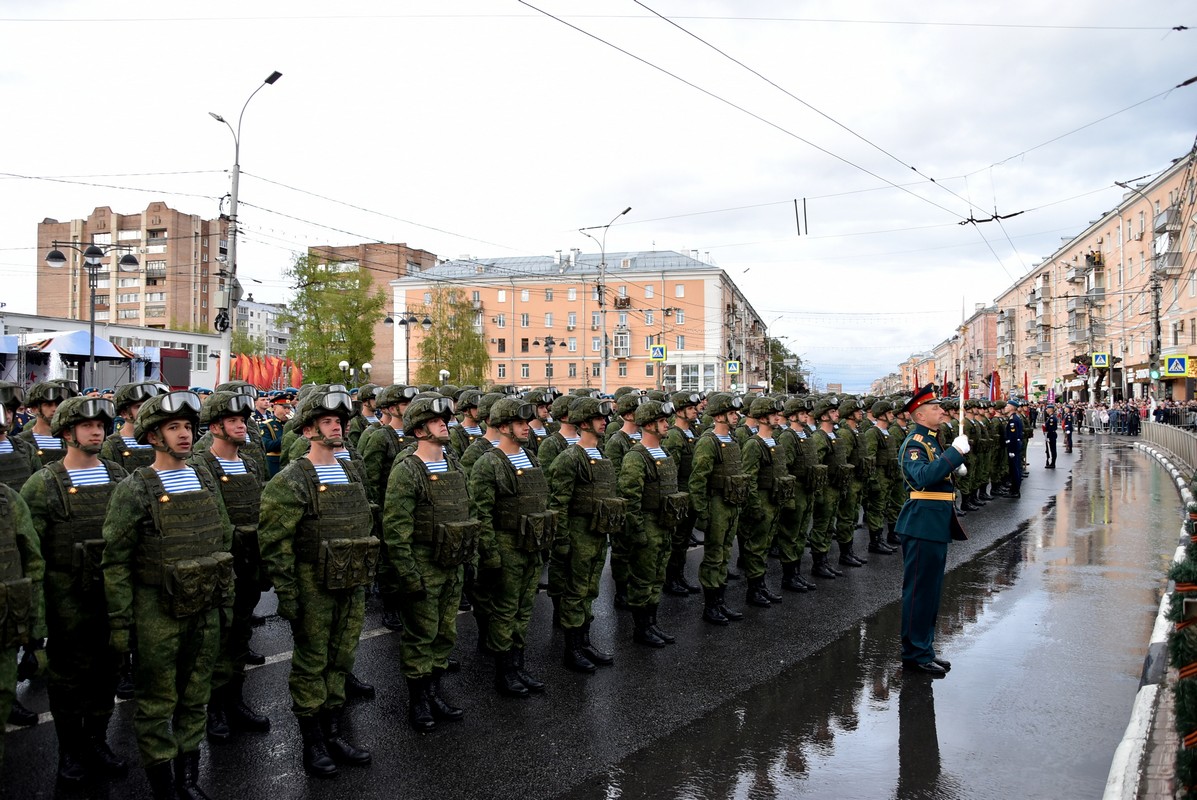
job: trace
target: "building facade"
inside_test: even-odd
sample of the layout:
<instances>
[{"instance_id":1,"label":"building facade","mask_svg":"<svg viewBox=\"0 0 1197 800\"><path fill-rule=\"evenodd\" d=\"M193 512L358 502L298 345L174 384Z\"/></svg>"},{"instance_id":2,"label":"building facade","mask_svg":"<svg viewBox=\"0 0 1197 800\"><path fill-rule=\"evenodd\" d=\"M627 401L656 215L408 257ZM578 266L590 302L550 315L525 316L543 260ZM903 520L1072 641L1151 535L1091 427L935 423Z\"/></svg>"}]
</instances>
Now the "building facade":
<instances>
[{"instance_id":1,"label":"building facade","mask_svg":"<svg viewBox=\"0 0 1197 800\"><path fill-rule=\"evenodd\" d=\"M224 288L228 222L224 219L208 219L174 210L163 202L151 202L144 211L131 214L115 214L110 207L98 207L86 218L62 222L48 218L38 224L37 314L86 321L92 311L88 277L80 251L59 246L68 263L55 269L44 263L45 255L55 248L54 242L75 244L82 249L94 243L107 251L96 279L95 321L153 328L211 331ZM117 268L117 263L125 253L136 256L140 267L127 273Z\"/></svg>"},{"instance_id":2,"label":"building facade","mask_svg":"<svg viewBox=\"0 0 1197 800\"><path fill-rule=\"evenodd\" d=\"M253 339L262 343L264 348L261 354L267 356L285 357L291 336L291 325L281 319L287 310L285 304L255 302L251 293L237 304L236 311L235 329Z\"/></svg>"},{"instance_id":3,"label":"building facade","mask_svg":"<svg viewBox=\"0 0 1197 800\"><path fill-rule=\"evenodd\" d=\"M490 357L489 383L499 385L603 388L604 360L608 393L621 385L679 390L706 391L762 385L767 376L766 326L730 277L720 267L674 251L641 251L590 255L573 250L553 256L451 260L392 281L394 313L423 318L432 306L434 291L452 287L473 304L473 330L482 337ZM421 325L393 325L393 373L397 382L411 382L421 365Z\"/></svg>"}]
</instances>

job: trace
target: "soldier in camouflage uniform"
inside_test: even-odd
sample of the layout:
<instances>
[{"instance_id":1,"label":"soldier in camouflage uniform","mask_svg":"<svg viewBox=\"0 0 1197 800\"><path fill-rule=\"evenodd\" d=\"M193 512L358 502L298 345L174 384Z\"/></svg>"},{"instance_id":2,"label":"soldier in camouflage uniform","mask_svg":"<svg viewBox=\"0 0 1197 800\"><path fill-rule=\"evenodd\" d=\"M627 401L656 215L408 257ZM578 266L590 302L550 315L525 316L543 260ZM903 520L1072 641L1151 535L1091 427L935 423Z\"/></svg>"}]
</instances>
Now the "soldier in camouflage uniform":
<instances>
[{"instance_id":1,"label":"soldier in camouflage uniform","mask_svg":"<svg viewBox=\"0 0 1197 800\"><path fill-rule=\"evenodd\" d=\"M618 480L619 491L626 503L626 533L628 544L628 603L632 611L634 626L634 641L654 647L662 647L675 642L675 638L657 625L657 614L676 527L690 519L690 505L688 493L680 489L678 465L662 447L662 439L669 429L669 418L675 411L673 404L650 400L636 408L634 420L641 433L641 441L624 456Z\"/></svg>"},{"instance_id":2,"label":"soldier in camouflage uniform","mask_svg":"<svg viewBox=\"0 0 1197 800\"><path fill-rule=\"evenodd\" d=\"M782 588L789 591L804 592L816 588L815 584L804 579L801 575L800 566L807 539L807 531L810 526L815 492L821 492L826 480L826 468L816 470L814 446L807 423L809 410L806 399L795 398L785 402L782 415L788 424L777 433L776 438L782 449L789 474L794 478L794 494L790 501L783 503L780 509L777 534L775 539L782 568Z\"/></svg>"},{"instance_id":3,"label":"soldier in camouflage uniform","mask_svg":"<svg viewBox=\"0 0 1197 800\"><path fill-rule=\"evenodd\" d=\"M136 628L138 647L134 725L139 749L155 798L204 796L197 786L200 744L205 732L205 711L220 640L220 608L232 607L234 579L232 545L233 529L219 492L208 476L186 465L199 417L200 401L195 393L180 391L151 397L142 404L134 427L137 442L151 444L157 453L152 466L139 468L118 484L111 496L103 528L104 545L102 563L112 646L118 655L129 652L131 630ZM170 784L173 759L175 786Z\"/></svg>"},{"instance_id":4,"label":"soldier in camouflage uniform","mask_svg":"<svg viewBox=\"0 0 1197 800\"><path fill-rule=\"evenodd\" d=\"M343 431L353 410L348 392L316 390L304 397L294 418L300 433L313 444L307 454L292 461L267 483L262 494L258 534L262 561L276 589L279 615L290 622L294 644L289 682L293 713L297 716L303 741L303 765L310 775L329 778L339 773L338 764L361 766L371 763L371 753L349 741L342 727L347 681L352 672L364 619L365 589L374 578L381 544L372 534L373 520L362 477L355 465L336 456L343 443Z\"/></svg>"},{"instance_id":5,"label":"soldier in camouflage uniform","mask_svg":"<svg viewBox=\"0 0 1197 800\"><path fill-rule=\"evenodd\" d=\"M14 384L0 381L0 403L4 408L4 421L0 426L0 483L6 484L15 491L19 491L30 476L42 468L42 463L33 446L20 437L12 435L10 425L15 411L24 401L24 391Z\"/></svg>"},{"instance_id":6,"label":"soldier in camouflage uniform","mask_svg":"<svg viewBox=\"0 0 1197 800\"><path fill-rule=\"evenodd\" d=\"M99 456L106 460L115 462L128 472L151 464L155 458L155 452L152 447L137 443L133 432L136 417L142 403L150 397L168 392L170 388L158 382L142 382L123 385L116 391L113 401L117 415L123 420L121 427L105 439Z\"/></svg>"},{"instance_id":7,"label":"soldier in camouflage uniform","mask_svg":"<svg viewBox=\"0 0 1197 800\"><path fill-rule=\"evenodd\" d=\"M437 720L460 721L464 712L448 702L441 693L441 680L457 637L456 619L462 594L463 565L474 557L480 524L470 516L466 474L448 448L449 438L447 422L452 415L452 400L440 397L414 399L403 416L404 428L418 442L414 453L395 464L386 490L382 530L405 597L402 609L404 632L400 645L401 669L409 688L409 723L421 733L435 728Z\"/></svg>"},{"instance_id":8,"label":"soldier in camouflage uniform","mask_svg":"<svg viewBox=\"0 0 1197 800\"><path fill-rule=\"evenodd\" d=\"M48 692L59 744L58 777L66 783L79 783L90 773L99 776L124 776L128 765L111 751L105 738L113 711L118 665L109 648L108 624L100 563L102 527L111 492L128 474L116 463L100 461L98 454L106 430L116 416L112 402L103 399L76 397L63 400L52 419L51 434L62 439L67 448L66 456L33 474L22 489L46 564L44 588L49 661Z\"/></svg>"},{"instance_id":9,"label":"soldier in camouflage uniform","mask_svg":"<svg viewBox=\"0 0 1197 800\"><path fill-rule=\"evenodd\" d=\"M779 447L774 437L775 429L780 427L783 404L780 400L762 397L752 400L749 413L756 423L756 431L744 441L741 447L742 469L747 479L747 497L741 514L740 535L743 562L747 581L746 602L756 607L766 607L782 601L782 596L771 591L766 584L767 558L776 533L782 506L792 501L794 496L794 478L790 475L784 448Z\"/></svg>"},{"instance_id":10,"label":"soldier in camouflage uniform","mask_svg":"<svg viewBox=\"0 0 1197 800\"><path fill-rule=\"evenodd\" d=\"M868 552L884 555L889 555L898 552L884 541L887 508L892 494L892 483L900 478L900 468L897 461L898 444L888 430L892 416L892 406L887 400L875 401L870 410L875 422L859 437L865 456L873 465L873 480L867 482L864 487L865 521L869 536Z\"/></svg>"},{"instance_id":11,"label":"soldier in camouflage uniform","mask_svg":"<svg viewBox=\"0 0 1197 800\"><path fill-rule=\"evenodd\" d=\"M551 406L551 414L555 420L557 429L540 444L537 454L540 467L546 474L558 455L570 446L577 443L580 438L579 430L568 420L568 407L576 399L576 395L569 394L556 397ZM553 605L553 627L560 627L559 606L562 587L560 580L565 573L565 564L560 561L556 550L550 548L547 557L547 593Z\"/></svg>"},{"instance_id":12,"label":"soldier in camouflage uniform","mask_svg":"<svg viewBox=\"0 0 1197 800\"><path fill-rule=\"evenodd\" d=\"M51 435L50 430L52 418L60 402L79 393L62 381L52 380L35 384L28 392L25 405L34 415L34 423L24 427L18 437L31 446L44 466L65 456L65 448L60 439Z\"/></svg>"},{"instance_id":13,"label":"soldier in camouflage uniform","mask_svg":"<svg viewBox=\"0 0 1197 800\"><path fill-rule=\"evenodd\" d=\"M849 465L841 459L841 452L836 448L837 434L833 426L838 419L838 397L817 401L812 411L812 417L819 426L812 434L815 466L827 467L827 480L821 491L815 491L812 513L812 524L809 539L813 562L811 576L828 579L834 579L844 574L830 563L829 553L836 526L836 515L840 500L839 487L846 484L851 478Z\"/></svg>"},{"instance_id":14,"label":"soldier in camouflage uniform","mask_svg":"<svg viewBox=\"0 0 1197 800\"><path fill-rule=\"evenodd\" d=\"M370 426L379 422L376 412L376 395L380 388L376 384L368 383L358 388L357 400L360 405L359 413L355 414L349 425L347 438L351 445L360 450L359 444L362 433Z\"/></svg>"},{"instance_id":15,"label":"soldier in camouflage uniform","mask_svg":"<svg viewBox=\"0 0 1197 800\"><path fill-rule=\"evenodd\" d=\"M627 390L615 402L615 410L622 422L620 429L612 433L608 431L603 448L604 457L611 460L617 477L619 475L624 455L640 442L641 434L634 420L635 409L648 399L638 392L627 387L620 387ZM612 535L610 548L611 572L615 587L613 602L615 609L627 609L628 557L629 546L625 536L621 534Z\"/></svg>"},{"instance_id":16,"label":"soldier in camouflage uniform","mask_svg":"<svg viewBox=\"0 0 1197 800\"><path fill-rule=\"evenodd\" d=\"M244 441L239 449L240 457L254 460L264 475L267 469L264 445L261 439L260 432L256 425L247 425ZM220 384L215 391L233 392L248 397L252 403L256 400L257 390L246 381L236 380ZM210 432L205 429L204 435L198 439L193 448L193 453L201 453L209 449L213 440ZM213 393L208 393L201 400L206 400Z\"/></svg>"},{"instance_id":17,"label":"soldier in camouflage uniform","mask_svg":"<svg viewBox=\"0 0 1197 800\"><path fill-rule=\"evenodd\" d=\"M471 508L480 525L478 583L483 589L476 602L487 607L480 618L487 621L487 629L479 632L496 661L495 688L502 695L522 698L545 689L545 684L524 671L524 655L528 630L544 558L554 534L556 514L548 510L548 482L531 449L529 422L536 412L533 404L508 398L496 402L490 409L487 431L499 433L498 445L481 456L475 463L469 477Z\"/></svg>"},{"instance_id":18,"label":"soldier in camouflage uniform","mask_svg":"<svg viewBox=\"0 0 1197 800\"><path fill-rule=\"evenodd\" d=\"M487 429L483 435L475 438L466 449L460 460L462 467L468 475L474 463L486 452L493 448L498 438L495 433ZM491 409L496 402L504 398L503 394L496 392L491 392L483 395L478 399L477 414L479 419L487 421Z\"/></svg>"},{"instance_id":19,"label":"soldier in camouflage uniform","mask_svg":"<svg viewBox=\"0 0 1197 800\"><path fill-rule=\"evenodd\" d=\"M699 576L704 595L703 619L711 624L724 625L743 618L743 614L726 605L725 594L732 543L736 536L742 506L747 497L747 480L742 471L740 447L731 434L743 405L740 398L724 393L715 393L708 398L708 410L712 418L712 427L701 435L696 443L688 487L696 515L696 526L704 532L704 553Z\"/></svg>"},{"instance_id":20,"label":"soldier in camouflage uniform","mask_svg":"<svg viewBox=\"0 0 1197 800\"><path fill-rule=\"evenodd\" d=\"M524 402L532 405L535 410L535 415L530 424L531 446L532 451L536 452L540 445L550 434L547 425L550 415L549 407L555 397L550 390L540 389L534 389L525 393L523 397Z\"/></svg>"},{"instance_id":21,"label":"soldier in camouflage uniform","mask_svg":"<svg viewBox=\"0 0 1197 800\"><path fill-rule=\"evenodd\" d=\"M460 459L471 444L477 439L483 436L483 424L478 415L478 404L482 394L477 389L468 389L461 392L457 401L457 410L461 415L461 424L454 426L450 429L450 446L456 456Z\"/></svg>"},{"instance_id":22,"label":"soldier in camouflage uniform","mask_svg":"<svg viewBox=\"0 0 1197 800\"><path fill-rule=\"evenodd\" d=\"M695 445L698 434L695 429L701 395L693 392L676 392L669 398L675 409L672 424L662 441L661 445L677 466L679 487L684 491L688 491ZM687 555L696 519L692 500L688 515L674 527L664 587L665 592L675 596L686 596L702 591L700 586L690 584L685 576Z\"/></svg>"},{"instance_id":23,"label":"soldier in camouflage uniform","mask_svg":"<svg viewBox=\"0 0 1197 800\"><path fill-rule=\"evenodd\" d=\"M899 461L898 466L899 479L891 483L889 499L887 503L885 515L887 527L886 544L892 547L900 547L901 541L895 527L900 512L908 496L908 490L901 478L901 465ZM909 432L909 417L904 408L906 397L899 396L890 401L893 407L892 420L890 426L891 440L897 447L895 458L901 451L902 445Z\"/></svg>"},{"instance_id":24,"label":"soldier in camouflage uniform","mask_svg":"<svg viewBox=\"0 0 1197 800\"><path fill-rule=\"evenodd\" d=\"M860 568L868 561L854 553L854 537L861 511L861 501L864 483L873 480L876 464L867 459L860 441L859 427L863 412L855 398L850 396L842 399L839 408L839 426L836 432L837 462L848 466L847 479L843 481L836 516L836 538L840 549L839 565Z\"/></svg>"},{"instance_id":25,"label":"soldier in camouflage uniform","mask_svg":"<svg viewBox=\"0 0 1197 800\"><path fill-rule=\"evenodd\" d=\"M580 439L557 456L548 470L550 493L549 508L558 513L553 565L562 564L562 575L555 579L561 590L559 617L565 640L563 665L579 673L594 673L597 667L614 664L613 656L595 647L590 638L593 602L597 598L607 549L607 537L623 533L625 502L616 496L617 478L613 463L599 452L599 440L613 411L611 403L578 396L569 407L569 418L579 431Z\"/></svg>"},{"instance_id":26,"label":"soldier in camouflage uniform","mask_svg":"<svg viewBox=\"0 0 1197 800\"><path fill-rule=\"evenodd\" d=\"M233 731L266 732L271 728L269 719L250 708L243 698L246 664L264 664L265 657L251 650L251 616L269 582L263 580L258 534L261 494L266 480L263 466L251 458L243 458L240 453L247 441L245 433L253 411L253 400L244 393L218 391L204 399L199 421L206 426L213 440L209 449L192 455L188 462L194 469L206 471L219 490L234 528L233 549L235 580L233 606L223 614L220 649L213 675L207 727L208 738L218 743L228 741Z\"/></svg>"}]
</instances>

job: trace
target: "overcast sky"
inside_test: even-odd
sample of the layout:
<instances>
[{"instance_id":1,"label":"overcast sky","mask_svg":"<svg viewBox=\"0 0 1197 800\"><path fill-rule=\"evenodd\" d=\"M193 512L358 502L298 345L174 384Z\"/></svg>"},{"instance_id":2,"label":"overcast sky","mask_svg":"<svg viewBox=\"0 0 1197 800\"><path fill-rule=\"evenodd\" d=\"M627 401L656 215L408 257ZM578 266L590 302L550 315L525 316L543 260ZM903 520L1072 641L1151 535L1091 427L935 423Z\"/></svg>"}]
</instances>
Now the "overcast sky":
<instances>
[{"instance_id":1,"label":"overcast sky","mask_svg":"<svg viewBox=\"0 0 1197 800\"><path fill-rule=\"evenodd\" d=\"M594 246L575 229L604 223L628 205L634 209L607 235L608 250L698 250L731 274L775 334L814 366L817 381L860 391L911 353L937 344L959 323L962 304L989 302L1040 259L1119 201L1113 182L1158 173L1192 146L1197 129L1197 85L1167 91L1197 73L1197 32L1169 29L1197 23L1192 2L1029 2L811 3L756 0L532 0L347 2L28 2L1 1L0 258L0 299L11 311L35 310L36 224L45 217L72 220L106 204L119 213L138 213L153 199L212 218L229 186L233 137L206 112L234 119L247 97L273 69L284 77L255 96L243 123L239 275L258 301L287 300L283 268L309 245L400 241L444 257L542 254ZM1001 224L960 225L962 219L987 217L1027 211ZM807 207L801 237L795 227L794 198Z\"/></svg>"}]
</instances>

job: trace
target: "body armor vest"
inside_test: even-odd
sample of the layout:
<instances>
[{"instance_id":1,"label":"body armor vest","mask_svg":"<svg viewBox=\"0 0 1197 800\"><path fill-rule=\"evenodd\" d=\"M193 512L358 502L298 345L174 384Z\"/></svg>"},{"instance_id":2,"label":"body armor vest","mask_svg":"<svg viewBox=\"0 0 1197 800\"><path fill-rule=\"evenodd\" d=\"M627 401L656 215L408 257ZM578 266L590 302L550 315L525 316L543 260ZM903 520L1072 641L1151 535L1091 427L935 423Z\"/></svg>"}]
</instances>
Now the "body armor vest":
<instances>
[{"instance_id":1,"label":"body armor vest","mask_svg":"<svg viewBox=\"0 0 1197 800\"><path fill-rule=\"evenodd\" d=\"M435 541L437 524L464 522L469 519L469 500L464 473L452 467L446 473L429 473L422 459L417 457L404 460L423 483L425 502L418 502L414 517L413 537L416 542L427 543Z\"/></svg>"},{"instance_id":2,"label":"body armor vest","mask_svg":"<svg viewBox=\"0 0 1197 800\"><path fill-rule=\"evenodd\" d=\"M694 445L697 438L697 433L694 438L686 436L686 432L679 428L675 428L680 435L681 440L683 444L676 459L676 465L679 483L687 483L692 469L694 449Z\"/></svg>"},{"instance_id":3,"label":"body armor vest","mask_svg":"<svg viewBox=\"0 0 1197 800\"><path fill-rule=\"evenodd\" d=\"M13 444L13 453L0 455L0 482L7 485L18 492L32 473L29 463L28 450L31 446L20 438L11 436L7 439Z\"/></svg>"},{"instance_id":4,"label":"body armor vest","mask_svg":"<svg viewBox=\"0 0 1197 800\"><path fill-rule=\"evenodd\" d=\"M617 497L617 483L614 462L609 458L593 459L582 449L582 457L589 466L584 476L587 480L576 483L570 505L571 514L590 514L601 499ZM580 448L582 445L573 445Z\"/></svg>"},{"instance_id":5,"label":"body armor vest","mask_svg":"<svg viewBox=\"0 0 1197 800\"><path fill-rule=\"evenodd\" d=\"M733 439L729 442L723 442L711 431L703 435L711 438L716 446L716 462L709 480L709 486L727 499L728 491L741 496L744 490L742 465L740 445ZM740 484L739 489L734 485Z\"/></svg>"},{"instance_id":6,"label":"body armor vest","mask_svg":"<svg viewBox=\"0 0 1197 800\"><path fill-rule=\"evenodd\" d=\"M68 472L61 462L55 462L47 468L52 480L47 488L57 495L49 505L49 523L43 532L41 540L42 554L49 568L60 570L69 570L76 565L76 545L91 540L102 540L102 529L110 497L117 481L110 466L105 462L109 483L89 486L73 486Z\"/></svg>"},{"instance_id":7,"label":"body armor vest","mask_svg":"<svg viewBox=\"0 0 1197 800\"><path fill-rule=\"evenodd\" d=\"M809 434L804 437L791 428L787 427L782 430L778 437L779 442L786 441L792 439L792 444L795 457L791 470L794 477L804 481L809 479L815 461L813 444L813 440Z\"/></svg>"},{"instance_id":8,"label":"body armor vest","mask_svg":"<svg viewBox=\"0 0 1197 800\"><path fill-rule=\"evenodd\" d=\"M32 447L44 465L45 465L57 460L61 460L65 455L65 448L39 448L33 436L33 425L19 435L30 447Z\"/></svg>"},{"instance_id":9,"label":"body armor vest","mask_svg":"<svg viewBox=\"0 0 1197 800\"><path fill-rule=\"evenodd\" d=\"M498 483L499 495L496 499L493 522L495 529L510 532L520 532L521 518L527 515L541 513L547 510L549 491L548 483L544 471L538 467L516 469L505 453L499 452L495 456L502 462L515 489L515 494L511 494L506 491L507 484Z\"/></svg>"},{"instance_id":10,"label":"body armor vest","mask_svg":"<svg viewBox=\"0 0 1197 800\"><path fill-rule=\"evenodd\" d=\"M757 488L770 492L787 478L789 478L789 472L784 460L775 448L769 447L767 443L758 438L759 445L763 455L757 474Z\"/></svg>"},{"instance_id":11,"label":"body armor vest","mask_svg":"<svg viewBox=\"0 0 1197 800\"><path fill-rule=\"evenodd\" d=\"M195 471L202 485L201 491L169 495L153 467L144 467L135 473L144 483L150 498L151 522L140 536L135 557L135 576L143 585L162 586L164 569L183 560L209 557L223 550L223 532L220 526L219 503L216 496L216 488L202 471Z\"/></svg>"},{"instance_id":12,"label":"body armor vest","mask_svg":"<svg viewBox=\"0 0 1197 800\"><path fill-rule=\"evenodd\" d=\"M656 460L643 444L638 444L631 452L639 455L645 462L647 469L646 479L641 498L641 508L645 511L656 511L660 509L665 497L679 492L679 469L676 461L671 458Z\"/></svg>"},{"instance_id":13,"label":"body armor vest","mask_svg":"<svg viewBox=\"0 0 1197 800\"><path fill-rule=\"evenodd\" d=\"M217 478L219 490L232 524L237 528L251 527L256 529L258 525L262 486L261 480L255 472L255 465L250 459L242 458L246 468L246 474L231 474L225 473L218 458L209 450L199 454Z\"/></svg>"},{"instance_id":14,"label":"body armor vest","mask_svg":"<svg viewBox=\"0 0 1197 800\"><path fill-rule=\"evenodd\" d=\"M359 474L348 463L340 462L349 480L348 484L323 484L309 459L303 458L294 462L308 482L312 506L298 524L295 532L294 551L297 560L312 563L318 560L321 542L334 539L358 539L372 536L373 516Z\"/></svg>"},{"instance_id":15,"label":"body armor vest","mask_svg":"<svg viewBox=\"0 0 1197 800\"><path fill-rule=\"evenodd\" d=\"M105 442L111 446L111 451L127 471L132 472L142 467L150 466L154 461L156 452L152 447L136 448L131 448L127 445L119 432L110 435Z\"/></svg>"},{"instance_id":16,"label":"body armor vest","mask_svg":"<svg viewBox=\"0 0 1197 800\"><path fill-rule=\"evenodd\" d=\"M23 568L20 554L17 548L16 539L15 520L7 494L0 489L0 583L6 583L19 580L23 577Z\"/></svg>"}]
</instances>

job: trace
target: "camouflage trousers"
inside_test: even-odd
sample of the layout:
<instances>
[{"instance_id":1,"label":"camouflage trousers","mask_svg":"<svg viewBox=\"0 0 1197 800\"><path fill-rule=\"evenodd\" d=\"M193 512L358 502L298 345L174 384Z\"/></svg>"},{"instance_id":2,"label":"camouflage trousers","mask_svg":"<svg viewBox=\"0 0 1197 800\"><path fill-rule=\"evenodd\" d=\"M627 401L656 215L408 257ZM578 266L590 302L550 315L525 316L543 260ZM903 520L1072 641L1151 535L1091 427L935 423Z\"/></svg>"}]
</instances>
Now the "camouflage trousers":
<instances>
[{"instance_id":1,"label":"camouflage trousers","mask_svg":"<svg viewBox=\"0 0 1197 800\"><path fill-rule=\"evenodd\" d=\"M840 499L839 490L827 485L821 492L816 492L813 502L812 519L812 527L808 539L812 553L827 553L830 549L832 538L836 529L836 515Z\"/></svg>"},{"instance_id":2,"label":"camouflage trousers","mask_svg":"<svg viewBox=\"0 0 1197 800\"><path fill-rule=\"evenodd\" d=\"M434 669L444 669L456 641L457 631L457 616L463 589L464 567L442 568L432 561L432 547L422 544L412 544L412 554L425 589L425 596L419 600L404 599L401 612L404 629L400 642L401 672L405 678L422 678L431 675Z\"/></svg>"},{"instance_id":3,"label":"camouflage trousers","mask_svg":"<svg viewBox=\"0 0 1197 800\"><path fill-rule=\"evenodd\" d=\"M388 609L399 609L404 602L403 597L403 584L395 567L390 557L385 538L380 535L380 528L376 527L375 534L382 541L379 563L375 579L383 605Z\"/></svg>"},{"instance_id":4,"label":"camouflage trousers","mask_svg":"<svg viewBox=\"0 0 1197 800\"><path fill-rule=\"evenodd\" d=\"M655 512L645 512L643 523L644 543L632 544L629 553L629 578L627 586L628 605L637 608L659 604L667 567L669 563L673 544L674 527L662 527L650 516Z\"/></svg>"},{"instance_id":5,"label":"camouflage trousers","mask_svg":"<svg viewBox=\"0 0 1197 800\"><path fill-rule=\"evenodd\" d=\"M890 493L885 515L887 524L896 524L899 515L908 498L908 489L905 480L900 476L890 484Z\"/></svg>"},{"instance_id":6,"label":"camouflage trousers","mask_svg":"<svg viewBox=\"0 0 1197 800\"><path fill-rule=\"evenodd\" d=\"M628 538L626 530L610 537L610 558L612 579L617 587L627 587L629 580L631 551L633 547Z\"/></svg>"},{"instance_id":7,"label":"camouflage trousers","mask_svg":"<svg viewBox=\"0 0 1197 800\"><path fill-rule=\"evenodd\" d=\"M143 766L148 767L198 750L206 729L206 706L209 700L212 673L219 645L220 611L213 609L178 620L162 611L158 588L137 585L134 589L133 611L137 642L134 727Z\"/></svg>"},{"instance_id":8,"label":"camouflage trousers","mask_svg":"<svg viewBox=\"0 0 1197 800\"><path fill-rule=\"evenodd\" d=\"M741 560L746 578L755 579L764 576L767 568L768 551L773 540L779 520L779 506L763 498L760 503L760 513L751 515L742 514L740 524Z\"/></svg>"},{"instance_id":9,"label":"camouflage trousers","mask_svg":"<svg viewBox=\"0 0 1197 800\"><path fill-rule=\"evenodd\" d=\"M891 479L879 473L874 480L868 483L865 488L864 506L866 527L869 532L884 531L887 520L886 515L891 495Z\"/></svg>"},{"instance_id":10,"label":"camouflage trousers","mask_svg":"<svg viewBox=\"0 0 1197 800\"><path fill-rule=\"evenodd\" d=\"M793 501L780 509L779 517L775 536L775 542L779 550L781 564L792 564L800 561L807 544L807 530L811 523L813 504L812 492L800 487L796 492Z\"/></svg>"},{"instance_id":11,"label":"camouflage trousers","mask_svg":"<svg viewBox=\"0 0 1197 800\"><path fill-rule=\"evenodd\" d=\"M836 513L836 523L835 538L838 543L845 544L853 541L855 530L861 511L862 482L853 478L846 483L840 495Z\"/></svg>"},{"instance_id":12,"label":"camouflage trousers","mask_svg":"<svg viewBox=\"0 0 1197 800\"><path fill-rule=\"evenodd\" d=\"M326 590L322 588L315 563L296 563L299 618L290 623L294 643L288 684L292 700L292 708L297 717L310 716L323 709L334 709L345 705L345 678L353 670L357 648L364 621L365 587L340 590Z\"/></svg>"},{"instance_id":13,"label":"camouflage trousers","mask_svg":"<svg viewBox=\"0 0 1197 800\"><path fill-rule=\"evenodd\" d=\"M19 647L0 648L0 720L7 720L15 698L15 689L17 681L17 658ZM0 768L3 767L5 733L0 728Z\"/></svg>"},{"instance_id":14,"label":"camouflage trousers","mask_svg":"<svg viewBox=\"0 0 1197 800\"><path fill-rule=\"evenodd\" d=\"M56 719L108 718L112 715L118 676L119 660L109 645L109 627L107 609L102 584L90 595L85 595L71 572L47 569L44 581L48 637L46 655L49 662L47 676L50 710Z\"/></svg>"},{"instance_id":15,"label":"camouflage trousers","mask_svg":"<svg viewBox=\"0 0 1197 800\"><path fill-rule=\"evenodd\" d=\"M589 531L590 518L574 516L570 519L566 528L558 531L555 548L559 553L563 568L560 577L561 592L559 606L559 616L562 627L569 630L581 628L593 619L592 605L599 593L600 581L607 554L607 537Z\"/></svg>"},{"instance_id":16,"label":"camouflage trousers","mask_svg":"<svg viewBox=\"0 0 1197 800\"><path fill-rule=\"evenodd\" d=\"M695 528L696 516L692 509L688 516L675 527L671 536L670 554L668 566L668 570L681 574L685 569L691 534Z\"/></svg>"},{"instance_id":17,"label":"camouflage trousers","mask_svg":"<svg viewBox=\"0 0 1197 800\"><path fill-rule=\"evenodd\" d=\"M495 531L502 566L497 572L498 580L489 584L477 595L480 604L485 606L482 617L486 622L486 630L480 634L490 652L501 653L525 646L544 557L540 551L529 552L516 546L516 536L507 532Z\"/></svg>"},{"instance_id":18,"label":"camouflage trousers","mask_svg":"<svg viewBox=\"0 0 1197 800\"><path fill-rule=\"evenodd\" d=\"M260 558L253 547L246 547L239 537L234 539L233 550L235 571L234 602L232 608L225 611L228 624L222 626L220 648L212 680L213 689L221 688L231 683L238 684L244 681L246 662L252 635L251 617L260 599L262 582L260 563Z\"/></svg>"},{"instance_id":19,"label":"camouflage trousers","mask_svg":"<svg viewBox=\"0 0 1197 800\"><path fill-rule=\"evenodd\" d=\"M731 551L738 529L741 510L739 506L727 503L721 495L712 495L708 501L708 511L709 519L704 539L704 552L699 573L700 584L704 588L722 588L726 583Z\"/></svg>"}]
</instances>

